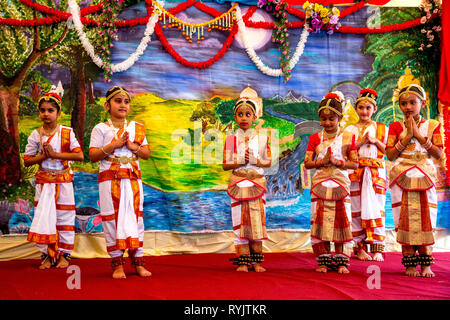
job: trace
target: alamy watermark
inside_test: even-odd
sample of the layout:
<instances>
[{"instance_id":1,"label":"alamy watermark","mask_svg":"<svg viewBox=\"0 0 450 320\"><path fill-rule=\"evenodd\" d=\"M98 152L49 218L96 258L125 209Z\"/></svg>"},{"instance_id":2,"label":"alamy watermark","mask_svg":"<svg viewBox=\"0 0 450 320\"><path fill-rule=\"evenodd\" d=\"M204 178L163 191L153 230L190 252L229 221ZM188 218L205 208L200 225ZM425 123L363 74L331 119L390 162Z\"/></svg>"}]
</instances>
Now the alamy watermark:
<instances>
[{"instance_id":1,"label":"alamy watermark","mask_svg":"<svg viewBox=\"0 0 450 320\"><path fill-rule=\"evenodd\" d=\"M66 282L66 285L69 290L80 289L81 289L81 270L79 266L75 265L70 265L69 267L68 265L66 272L68 274L72 274L67 278Z\"/></svg>"},{"instance_id":2,"label":"alamy watermark","mask_svg":"<svg viewBox=\"0 0 450 320\"><path fill-rule=\"evenodd\" d=\"M227 136L234 135L238 135L240 139L237 146L228 146L230 150L235 147L240 150L240 143L247 139L254 139L256 134L257 138L255 141L259 141L259 145L253 148L260 148L256 153L250 153L249 164L255 164L262 153L266 152L265 147L261 142L270 141L270 145L272 164L271 168L264 173L268 175L276 173L278 169L279 148L280 142L278 129L264 128L256 130L253 129L245 131L239 130L229 130L225 132L218 129L210 129L203 131L201 121L194 121L194 130L182 129L177 129L173 131L171 136L172 142L179 142L171 149L171 159L174 164L192 164L215 165L222 164L224 160L224 147ZM237 159L230 160L230 162L235 160L239 163L245 164L244 154L245 149L244 152L238 152Z\"/></svg>"}]
</instances>

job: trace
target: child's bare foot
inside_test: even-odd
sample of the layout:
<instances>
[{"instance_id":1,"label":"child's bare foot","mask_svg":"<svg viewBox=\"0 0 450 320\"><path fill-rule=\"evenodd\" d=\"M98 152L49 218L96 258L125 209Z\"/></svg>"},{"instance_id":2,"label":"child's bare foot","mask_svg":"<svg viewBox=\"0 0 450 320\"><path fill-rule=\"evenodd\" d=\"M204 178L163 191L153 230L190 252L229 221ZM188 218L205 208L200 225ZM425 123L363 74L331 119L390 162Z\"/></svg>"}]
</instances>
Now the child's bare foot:
<instances>
[{"instance_id":1,"label":"child's bare foot","mask_svg":"<svg viewBox=\"0 0 450 320\"><path fill-rule=\"evenodd\" d=\"M51 261L52 260L48 257L44 259L38 268L42 270L51 268L52 264Z\"/></svg>"},{"instance_id":2,"label":"child's bare foot","mask_svg":"<svg viewBox=\"0 0 450 320\"><path fill-rule=\"evenodd\" d=\"M341 274L347 274L351 272L347 269L348 268L344 266L340 266L339 265L338 270L337 272Z\"/></svg>"},{"instance_id":3,"label":"child's bare foot","mask_svg":"<svg viewBox=\"0 0 450 320\"><path fill-rule=\"evenodd\" d=\"M236 271L241 272L248 272L248 268L247 265L240 265L236 270Z\"/></svg>"},{"instance_id":4,"label":"child's bare foot","mask_svg":"<svg viewBox=\"0 0 450 320\"><path fill-rule=\"evenodd\" d=\"M256 273L257 272L264 272L267 270L260 265L261 264L255 263L254 265L253 263L253 267Z\"/></svg>"},{"instance_id":5,"label":"child's bare foot","mask_svg":"<svg viewBox=\"0 0 450 320\"><path fill-rule=\"evenodd\" d=\"M327 266L323 265L320 266L314 270L317 272L322 273L326 273L327 271Z\"/></svg>"},{"instance_id":6,"label":"child's bare foot","mask_svg":"<svg viewBox=\"0 0 450 320\"><path fill-rule=\"evenodd\" d=\"M136 266L136 271L139 276L144 277L148 277L152 275L150 271L148 270L143 266Z\"/></svg>"},{"instance_id":7,"label":"child's bare foot","mask_svg":"<svg viewBox=\"0 0 450 320\"><path fill-rule=\"evenodd\" d=\"M380 252L376 252L373 257L373 260L376 261L384 261L384 258L382 253Z\"/></svg>"},{"instance_id":8,"label":"child's bare foot","mask_svg":"<svg viewBox=\"0 0 450 320\"><path fill-rule=\"evenodd\" d=\"M421 274L417 271L416 266L410 266L412 267L407 267L405 273L407 276L416 277L420 275Z\"/></svg>"},{"instance_id":9,"label":"child's bare foot","mask_svg":"<svg viewBox=\"0 0 450 320\"><path fill-rule=\"evenodd\" d=\"M56 267L57 268L67 268L69 266L69 262L65 257L61 255L58 260Z\"/></svg>"},{"instance_id":10,"label":"child's bare foot","mask_svg":"<svg viewBox=\"0 0 450 320\"><path fill-rule=\"evenodd\" d=\"M424 277L433 277L436 275L431 271L431 267L429 266L421 266L421 276Z\"/></svg>"},{"instance_id":11,"label":"child's bare foot","mask_svg":"<svg viewBox=\"0 0 450 320\"><path fill-rule=\"evenodd\" d=\"M124 270L122 266L115 268L112 275L113 280L114 279L126 279L126 276Z\"/></svg>"},{"instance_id":12,"label":"child's bare foot","mask_svg":"<svg viewBox=\"0 0 450 320\"><path fill-rule=\"evenodd\" d=\"M359 260L366 261L371 261L372 259L372 258L364 249L360 249L357 253L357 257Z\"/></svg>"}]
</instances>

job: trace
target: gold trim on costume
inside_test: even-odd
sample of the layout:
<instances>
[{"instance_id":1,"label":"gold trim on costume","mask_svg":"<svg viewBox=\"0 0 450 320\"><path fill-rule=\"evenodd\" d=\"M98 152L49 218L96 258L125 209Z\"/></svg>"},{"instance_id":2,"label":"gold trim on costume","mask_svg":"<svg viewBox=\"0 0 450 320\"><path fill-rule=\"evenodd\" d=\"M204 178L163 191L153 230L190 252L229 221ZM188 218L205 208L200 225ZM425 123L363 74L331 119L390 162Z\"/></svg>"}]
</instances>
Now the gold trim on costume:
<instances>
[{"instance_id":1,"label":"gold trim on costume","mask_svg":"<svg viewBox=\"0 0 450 320\"><path fill-rule=\"evenodd\" d=\"M127 164L133 162L137 160L137 158L134 154L132 157L123 156L119 157L109 157L105 158L105 160L113 163Z\"/></svg>"}]
</instances>

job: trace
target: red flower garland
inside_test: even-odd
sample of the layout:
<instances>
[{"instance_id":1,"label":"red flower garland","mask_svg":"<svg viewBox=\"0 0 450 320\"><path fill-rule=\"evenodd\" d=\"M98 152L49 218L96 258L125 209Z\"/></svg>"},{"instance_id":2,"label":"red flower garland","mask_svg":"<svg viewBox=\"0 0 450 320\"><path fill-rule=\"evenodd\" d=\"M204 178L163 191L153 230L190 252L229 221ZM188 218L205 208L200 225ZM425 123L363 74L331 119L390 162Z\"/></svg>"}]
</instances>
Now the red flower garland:
<instances>
[{"instance_id":1,"label":"red flower garland","mask_svg":"<svg viewBox=\"0 0 450 320\"><path fill-rule=\"evenodd\" d=\"M360 1L362 2L355 3L355 4L351 6L346 8L340 12L340 14L339 18L341 19L344 17L354 13L362 9L366 4L370 2L371 1Z\"/></svg>"},{"instance_id":2,"label":"red flower garland","mask_svg":"<svg viewBox=\"0 0 450 320\"><path fill-rule=\"evenodd\" d=\"M54 16L58 16L58 17L67 19L71 15L70 13L54 9L44 5L34 2L30 0L20 0L23 4L31 8L41 12L43 13L50 14ZM101 10L104 2L101 2L101 3L84 8L80 9L80 16L84 16L90 14L95 13Z\"/></svg>"},{"instance_id":3,"label":"red flower garland","mask_svg":"<svg viewBox=\"0 0 450 320\"><path fill-rule=\"evenodd\" d=\"M225 53L232 44L237 33L238 29L237 23L235 22L232 27L230 34L217 54L213 57L205 61L199 62L191 62L180 56L173 48L169 43L166 38L164 34L160 25L158 24L155 25L155 32L164 48L177 62L187 67L200 69L204 69L209 67L223 57Z\"/></svg>"},{"instance_id":4,"label":"red flower garland","mask_svg":"<svg viewBox=\"0 0 450 320\"><path fill-rule=\"evenodd\" d=\"M0 25L5 25L27 27L56 24L66 20L70 17L70 13L65 12L58 10L27 0L19 0L24 4L32 8L41 12L53 15L53 17L30 19L8 19L0 18ZM406 29L420 25L420 18L413 20L398 24L376 27L358 27L342 26L338 31L344 33L353 33L357 34L368 33L384 33ZM181 12L192 6L214 17L221 14L219 11L195 0L188 0L168 10L171 14L176 14ZM255 13L257 6L251 6L243 18L244 22L247 27L253 28L274 29L274 24L269 22L260 21L256 22L250 21L251 16ZM148 22L149 16L141 18L137 18L128 20L120 20L116 22L116 27L132 27L138 25L144 25ZM364 7L368 3L372 1L362 1L342 10L340 17L341 18L356 12ZM98 11L102 8L103 2L84 8L80 10L81 16L94 13ZM287 12L301 19L304 19L304 12L290 6ZM81 17L82 24L89 26L99 26L96 20ZM300 28L304 25L304 21L293 21L286 27L291 28ZM146 4L151 4L151 0L146 0Z\"/></svg>"},{"instance_id":5,"label":"red flower garland","mask_svg":"<svg viewBox=\"0 0 450 320\"><path fill-rule=\"evenodd\" d=\"M420 18L402 23L383 26L377 27L360 27L342 26L336 31L343 33L366 34L380 33L384 33L412 28L421 24L421 16Z\"/></svg>"}]
</instances>

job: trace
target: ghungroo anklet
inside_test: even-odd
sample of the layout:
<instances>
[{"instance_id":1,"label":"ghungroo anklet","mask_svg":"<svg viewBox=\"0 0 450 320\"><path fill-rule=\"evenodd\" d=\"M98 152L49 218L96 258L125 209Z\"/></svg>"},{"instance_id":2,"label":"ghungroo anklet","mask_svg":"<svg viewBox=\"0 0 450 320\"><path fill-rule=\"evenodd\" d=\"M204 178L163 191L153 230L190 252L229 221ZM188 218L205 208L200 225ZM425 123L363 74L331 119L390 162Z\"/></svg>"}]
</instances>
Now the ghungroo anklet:
<instances>
[{"instance_id":1,"label":"ghungroo anklet","mask_svg":"<svg viewBox=\"0 0 450 320\"><path fill-rule=\"evenodd\" d=\"M413 256L403 256L402 258L402 262L401 262L406 268L411 267L416 267L418 263L418 257L415 255L411 255Z\"/></svg>"},{"instance_id":2,"label":"ghungroo anklet","mask_svg":"<svg viewBox=\"0 0 450 320\"><path fill-rule=\"evenodd\" d=\"M260 263L264 261L264 254L262 253L251 253L251 257L250 255L251 261L253 263Z\"/></svg>"},{"instance_id":3,"label":"ghungroo anklet","mask_svg":"<svg viewBox=\"0 0 450 320\"><path fill-rule=\"evenodd\" d=\"M422 266L431 266L429 265L434 264L434 257L430 256L432 255L421 254L417 256L417 263L421 265Z\"/></svg>"},{"instance_id":4,"label":"ghungroo anklet","mask_svg":"<svg viewBox=\"0 0 450 320\"><path fill-rule=\"evenodd\" d=\"M117 269L119 267L125 264L125 258L121 257L116 257L118 258L113 258L111 261L111 266L113 270Z\"/></svg>"},{"instance_id":5,"label":"ghungroo anklet","mask_svg":"<svg viewBox=\"0 0 450 320\"><path fill-rule=\"evenodd\" d=\"M251 257L248 255L242 255L240 256L235 258L231 258L228 260L233 261L233 265L237 265L240 266L245 265L250 266L252 262Z\"/></svg>"}]
</instances>

